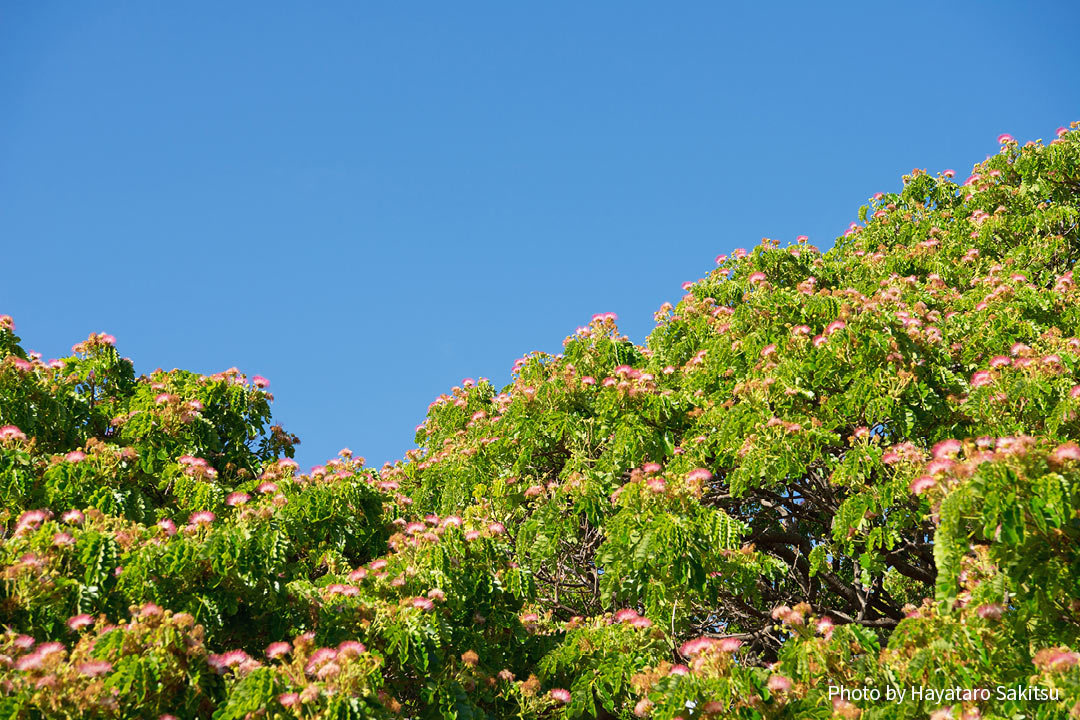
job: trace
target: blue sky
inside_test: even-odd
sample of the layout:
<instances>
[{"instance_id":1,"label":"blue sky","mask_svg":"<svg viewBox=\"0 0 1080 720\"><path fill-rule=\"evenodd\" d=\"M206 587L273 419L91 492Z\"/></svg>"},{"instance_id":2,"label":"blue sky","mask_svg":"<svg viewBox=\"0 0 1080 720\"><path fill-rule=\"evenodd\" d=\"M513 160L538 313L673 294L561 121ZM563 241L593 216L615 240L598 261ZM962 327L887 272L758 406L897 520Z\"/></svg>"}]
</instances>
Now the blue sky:
<instances>
[{"instance_id":1,"label":"blue sky","mask_svg":"<svg viewBox=\"0 0 1080 720\"><path fill-rule=\"evenodd\" d=\"M403 456L431 399L468 376L507 382L514 359L531 350L559 351L563 338L597 312L615 311L627 335L642 342L661 303L679 299L681 282L704 276L718 253L802 234L827 249L873 192L894 189L911 168L966 170L997 150L996 135L1052 139L1055 128L1080 118L1080 5L1074 2L828 3L499 3L7 2L0 3L0 314L13 314L25 346L55 358L92 331L112 332L139 372L178 367L207 373L233 367L271 379L276 419L302 438L297 459L310 467L347 446L376 465Z\"/></svg>"}]
</instances>

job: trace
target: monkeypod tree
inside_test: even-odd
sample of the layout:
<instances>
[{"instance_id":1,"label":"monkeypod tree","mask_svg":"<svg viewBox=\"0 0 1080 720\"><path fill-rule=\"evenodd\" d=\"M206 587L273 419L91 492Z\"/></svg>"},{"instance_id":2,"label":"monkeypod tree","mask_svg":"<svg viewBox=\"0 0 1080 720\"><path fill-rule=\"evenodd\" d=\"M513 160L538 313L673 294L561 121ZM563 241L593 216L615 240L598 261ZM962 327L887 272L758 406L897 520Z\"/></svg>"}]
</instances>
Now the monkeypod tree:
<instances>
[{"instance_id":1,"label":"monkeypod tree","mask_svg":"<svg viewBox=\"0 0 1080 720\"><path fill-rule=\"evenodd\" d=\"M717 267L656 313L656 328L641 347L620 334L613 314L602 314L567 338L562 354L524 356L506 388L469 380L434 400L405 460L374 471L348 451L305 474L289 460L296 438L270 424L268 383L233 370L213 376L161 371L137 379L109 336L93 335L66 359L45 363L22 349L10 318L0 320L0 574L0 717L626 718L1058 718L1080 713L1080 308L1072 270L1080 250L1080 131L1061 129L1049 144L1001 138L1001 150L959 183L953 172L912 171L894 193L877 193L832 250L822 253L804 238L785 248L770 240L717 258Z\"/></svg>"}]
</instances>

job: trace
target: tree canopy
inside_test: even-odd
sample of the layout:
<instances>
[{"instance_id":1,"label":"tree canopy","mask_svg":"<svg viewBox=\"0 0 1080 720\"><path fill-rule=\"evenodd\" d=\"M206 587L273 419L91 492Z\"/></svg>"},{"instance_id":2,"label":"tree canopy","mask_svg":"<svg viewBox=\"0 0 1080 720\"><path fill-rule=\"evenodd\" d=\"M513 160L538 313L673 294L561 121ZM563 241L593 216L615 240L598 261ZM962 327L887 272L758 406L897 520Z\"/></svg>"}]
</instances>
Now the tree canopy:
<instances>
[{"instance_id":1,"label":"tree canopy","mask_svg":"<svg viewBox=\"0 0 1080 720\"><path fill-rule=\"evenodd\" d=\"M895 192L876 194L828 253L802 239L787 248L772 240L726 255L673 306L665 303L644 346L629 341L608 312L566 338L562 354L533 353L518 360L507 388L469 379L434 400L404 460L373 469L349 450L304 474L291 459L297 438L271 422L268 382L233 369L209 377L175 369L137 377L111 336L95 332L62 359L47 362L24 351L10 316L0 323L0 718L658 718L1061 718L1080 715L1080 301L1072 272L1080 250L1080 124L1049 141L1020 145L1010 137L965 180L913 169Z\"/></svg>"}]
</instances>

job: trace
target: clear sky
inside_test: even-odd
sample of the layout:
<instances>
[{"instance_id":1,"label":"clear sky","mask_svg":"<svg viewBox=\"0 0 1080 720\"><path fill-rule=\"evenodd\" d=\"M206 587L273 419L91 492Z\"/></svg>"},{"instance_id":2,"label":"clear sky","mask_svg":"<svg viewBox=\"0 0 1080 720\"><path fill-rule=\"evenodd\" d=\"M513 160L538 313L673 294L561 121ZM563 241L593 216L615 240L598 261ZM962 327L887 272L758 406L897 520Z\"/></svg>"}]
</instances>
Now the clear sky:
<instances>
[{"instance_id":1,"label":"clear sky","mask_svg":"<svg viewBox=\"0 0 1080 720\"><path fill-rule=\"evenodd\" d=\"M1056 127L1080 118L1080 2L1056 2L411 2L148 2L70 3L4 0L0 2L0 314L13 314L25 346L56 358L92 331L112 332L139 372L178 367L208 373L233 367L271 379L276 419L303 439L297 456L304 467L322 462L346 445L375 465L404 455L431 399L468 376L507 382L514 359L531 350L559 351L563 339L597 312L616 311L628 336L643 342L658 306L681 297L680 283L704 276L718 253L806 233L822 250L830 246L873 192L895 189L911 168L964 172L996 150L998 133L1050 140Z\"/></svg>"}]
</instances>

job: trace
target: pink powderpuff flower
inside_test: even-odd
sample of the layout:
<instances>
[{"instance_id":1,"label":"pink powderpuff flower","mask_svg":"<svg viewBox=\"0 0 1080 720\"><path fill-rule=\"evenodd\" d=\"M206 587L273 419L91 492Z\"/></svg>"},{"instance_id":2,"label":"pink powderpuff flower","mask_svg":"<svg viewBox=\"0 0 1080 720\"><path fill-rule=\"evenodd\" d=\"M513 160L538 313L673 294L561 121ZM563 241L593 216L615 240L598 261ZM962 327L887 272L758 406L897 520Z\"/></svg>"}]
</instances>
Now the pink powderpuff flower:
<instances>
[{"instance_id":1,"label":"pink powderpuff flower","mask_svg":"<svg viewBox=\"0 0 1080 720\"><path fill-rule=\"evenodd\" d=\"M649 473L656 473L660 472L662 468L660 464L654 462L650 462L643 465L644 472Z\"/></svg>"},{"instance_id":2,"label":"pink powderpuff flower","mask_svg":"<svg viewBox=\"0 0 1080 720\"><path fill-rule=\"evenodd\" d=\"M344 658L354 657L366 652L366 646L361 642L354 640L347 640L340 643L337 649L338 651L338 657L346 657Z\"/></svg>"},{"instance_id":3,"label":"pink powderpuff flower","mask_svg":"<svg viewBox=\"0 0 1080 720\"><path fill-rule=\"evenodd\" d=\"M267 647L266 654L268 658L275 659L283 656L292 651L291 645L287 642L274 642Z\"/></svg>"},{"instance_id":4,"label":"pink powderpuff flower","mask_svg":"<svg viewBox=\"0 0 1080 720\"><path fill-rule=\"evenodd\" d=\"M1071 442L1060 444L1051 454L1051 460L1058 464L1062 464L1068 461L1075 461L1080 460L1080 447Z\"/></svg>"},{"instance_id":5,"label":"pink powderpuff flower","mask_svg":"<svg viewBox=\"0 0 1080 720\"><path fill-rule=\"evenodd\" d=\"M497 535L505 533L505 526L500 522L493 522L488 525L488 530L492 533Z\"/></svg>"},{"instance_id":6,"label":"pink powderpuff flower","mask_svg":"<svg viewBox=\"0 0 1080 720\"><path fill-rule=\"evenodd\" d=\"M762 282L766 280L766 276L765 273L759 271L755 272L748 276L748 281L753 284L757 284Z\"/></svg>"},{"instance_id":7,"label":"pink powderpuff flower","mask_svg":"<svg viewBox=\"0 0 1080 720\"><path fill-rule=\"evenodd\" d=\"M719 650L725 653L732 653L738 650L743 644L742 640L730 637L719 640L718 646Z\"/></svg>"},{"instance_id":8,"label":"pink powderpuff flower","mask_svg":"<svg viewBox=\"0 0 1080 720\"><path fill-rule=\"evenodd\" d=\"M1010 143L1016 143L1015 139L1009 134L1005 133L998 136L998 143L1003 145Z\"/></svg>"},{"instance_id":9,"label":"pink powderpuff flower","mask_svg":"<svg viewBox=\"0 0 1080 720\"><path fill-rule=\"evenodd\" d=\"M462 517L455 515L451 515L444 518L441 523L443 527L461 527L462 523Z\"/></svg>"},{"instance_id":10,"label":"pink powderpuff flower","mask_svg":"<svg viewBox=\"0 0 1080 720\"><path fill-rule=\"evenodd\" d=\"M792 327L791 332L792 335L797 337L800 336L807 336L810 332L810 328L805 325L799 325Z\"/></svg>"},{"instance_id":11,"label":"pink powderpuff flower","mask_svg":"<svg viewBox=\"0 0 1080 720\"><path fill-rule=\"evenodd\" d=\"M1005 608L998 604L985 604L978 607L977 612L980 618L991 620L997 620L1001 618Z\"/></svg>"},{"instance_id":12,"label":"pink powderpuff flower","mask_svg":"<svg viewBox=\"0 0 1080 720\"><path fill-rule=\"evenodd\" d=\"M82 674L89 677L96 677L107 673L111 671L113 667L110 662L101 660L85 662L79 665L77 669Z\"/></svg>"},{"instance_id":13,"label":"pink powderpuff flower","mask_svg":"<svg viewBox=\"0 0 1080 720\"><path fill-rule=\"evenodd\" d=\"M252 379L253 384L258 388L262 389L263 388L269 387L270 383L266 378L260 375L255 375Z\"/></svg>"},{"instance_id":14,"label":"pink powderpuff flower","mask_svg":"<svg viewBox=\"0 0 1080 720\"><path fill-rule=\"evenodd\" d=\"M723 264L729 257L725 254L720 254L715 257L715 264L719 265Z\"/></svg>"},{"instance_id":15,"label":"pink powderpuff flower","mask_svg":"<svg viewBox=\"0 0 1080 720\"><path fill-rule=\"evenodd\" d=\"M168 393L161 393L155 397L155 403L160 405L161 404L165 404L169 402L174 399L174 396Z\"/></svg>"},{"instance_id":16,"label":"pink powderpuff flower","mask_svg":"<svg viewBox=\"0 0 1080 720\"><path fill-rule=\"evenodd\" d=\"M1009 357L1001 355L993 357L990 361L990 367L995 368L995 369L1012 365L1012 361Z\"/></svg>"},{"instance_id":17,"label":"pink powderpuff flower","mask_svg":"<svg viewBox=\"0 0 1080 720\"><path fill-rule=\"evenodd\" d=\"M87 458L86 454L81 451L76 450L68 453L64 456L66 461L72 463L77 463L81 462Z\"/></svg>"},{"instance_id":18,"label":"pink powderpuff flower","mask_svg":"<svg viewBox=\"0 0 1080 720\"><path fill-rule=\"evenodd\" d=\"M695 657L703 651L712 647L717 643L714 639L707 637L701 637L684 642L680 649L680 653L687 657Z\"/></svg>"},{"instance_id":19,"label":"pink powderpuff flower","mask_svg":"<svg viewBox=\"0 0 1080 720\"><path fill-rule=\"evenodd\" d=\"M312 654L305 668L305 672L311 674L324 664L333 660L337 657L337 651L332 648L320 648Z\"/></svg>"},{"instance_id":20,"label":"pink powderpuff flower","mask_svg":"<svg viewBox=\"0 0 1080 720\"><path fill-rule=\"evenodd\" d=\"M481 533L476 530L470 530L464 533L464 540L471 542L481 537Z\"/></svg>"},{"instance_id":21,"label":"pink powderpuff flower","mask_svg":"<svg viewBox=\"0 0 1080 720\"><path fill-rule=\"evenodd\" d=\"M826 328L824 332L824 335L828 336L832 334L837 331L846 327L846 322L838 319L830 323Z\"/></svg>"},{"instance_id":22,"label":"pink powderpuff flower","mask_svg":"<svg viewBox=\"0 0 1080 720\"><path fill-rule=\"evenodd\" d=\"M708 481L714 476L707 468L696 468L687 475L687 481Z\"/></svg>"},{"instance_id":23,"label":"pink powderpuff flower","mask_svg":"<svg viewBox=\"0 0 1080 720\"><path fill-rule=\"evenodd\" d=\"M163 519L157 523L157 527L163 530L166 536L172 536L177 532L177 528L174 522L169 519Z\"/></svg>"},{"instance_id":24,"label":"pink powderpuff flower","mask_svg":"<svg viewBox=\"0 0 1080 720\"><path fill-rule=\"evenodd\" d=\"M958 439L947 439L938 443L933 447L932 452L934 458L938 460L951 459L955 459L963 447L961 443Z\"/></svg>"},{"instance_id":25,"label":"pink powderpuff flower","mask_svg":"<svg viewBox=\"0 0 1080 720\"><path fill-rule=\"evenodd\" d=\"M975 388L985 386L991 384L993 381L993 375L988 371L978 371L972 375L970 383L971 387Z\"/></svg>"},{"instance_id":26,"label":"pink powderpuff flower","mask_svg":"<svg viewBox=\"0 0 1080 720\"><path fill-rule=\"evenodd\" d=\"M620 623L628 623L634 619L640 617L636 610L629 608L625 608L616 612L613 617L614 621Z\"/></svg>"},{"instance_id":27,"label":"pink powderpuff flower","mask_svg":"<svg viewBox=\"0 0 1080 720\"><path fill-rule=\"evenodd\" d=\"M951 178L955 177L955 170L951 169L947 169L942 172L943 176L947 178Z\"/></svg>"},{"instance_id":28,"label":"pink powderpuff flower","mask_svg":"<svg viewBox=\"0 0 1080 720\"><path fill-rule=\"evenodd\" d=\"M225 501L228 506L233 507L247 503L250 499L250 496L244 492L233 492L227 496Z\"/></svg>"},{"instance_id":29,"label":"pink powderpuff flower","mask_svg":"<svg viewBox=\"0 0 1080 720\"><path fill-rule=\"evenodd\" d=\"M83 613L73 616L67 620L67 624L70 629L77 631L84 628L92 626L94 623L94 619L88 614Z\"/></svg>"},{"instance_id":30,"label":"pink powderpuff flower","mask_svg":"<svg viewBox=\"0 0 1080 720\"><path fill-rule=\"evenodd\" d=\"M189 521L190 525L206 524L210 524L214 522L216 518L215 513L208 511L197 511L190 516Z\"/></svg>"},{"instance_id":31,"label":"pink powderpuff flower","mask_svg":"<svg viewBox=\"0 0 1080 720\"><path fill-rule=\"evenodd\" d=\"M771 675L767 682L767 686L770 691L777 692L785 692L791 689L792 683L790 679L782 675Z\"/></svg>"},{"instance_id":32,"label":"pink powderpuff flower","mask_svg":"<svg viewBox=\"0 0 1080 720\"><path fill-rule=\"evenodd\" d=\"M649 490L655 493L664 493L666 489L666 481L661 477L651 477L646 481L646 485Z\"/></svg>"},{"instance_id":33,"label":"pink powderpuff flower","mask_svg":"<svg viewBox=\"0 0 1080 720\"><path fill-rule=\"evenodd\" d=\"M432 600L426 597L418 597L411 598L411 603L413 607L426 611L430 611L434 608L434 604Z\"/></svg>"},{"instance_id":34,"label":"pink powderpuff flower","mask_svg":"<svg viewBox=\"0 0 1080 720\"><path fill-rule=\"evenodd\" d=\"M586 386L591 386L596 384L596 379L591 376L584 376L581 380L582 384Z\"/></svg>"},{"instance_id":35,"label":"pink powderpuff flower","mask_svg":"<svg viewBox=\"0 0 1080 720\"><path fill-rule=\"evenodd\" d=\"M0 441L11 440L26 440L26 436L16 425L7 425L0 428Z\"/></svg>"},{"instance_id":36,"label":"pink powderpuff flower","mask_svg":"<svg viewBox=\"0 0 1080 720\"><path fill-rule=\"evenodd\" d=\"M555 701L561 704L566 704L570 702L571 698L571 694L568 690L560 688L555 688L549 691L549 696Z\"/></svg>"},{"instance_id":37,"label":"pink powderpuff flower","mask_svg":"<svg viewBox=\"0 0 1080 720\"><path fill-rule=\"evenodd\" d=\"M931 476L925 475L917 478L910 483L910 488L911 492L917 495L920 495L936 484L936 480Z\"/></svg>"},{"instance_id":38,"label":"pink powderpuff flower","mask_svg":"<svg viewBox=\"0 0 1080 720\"><path fill-rule=\"evenodd\" d=\"M633 712L638 717L643 717L649 714L654 706L653 702L647 698L643 698L635 704Z\"/></svg>"},{"instance_id":39,"label":"pink powderpuff flower","mask_svg":"<svg viewBox=\"0 0 1080 720\"><path fill-rule=\"evenodd\" d=\"M59 547L74 545L75 540L71 534L64 532L54 534L53 539L53 545Z\"/></svg>"},{"instance_id":40,"label":"pink powderpuff flower","mask_svg":"<svg viewBox=\"0 0 1080 720\"><path fill-rule=\"evenodd\" d=\"M679 663L672 665L668 672L669 675L678 676L684 676L690 673L690 669L687 665Z\"/></svg>"},{"instance_id":41,"label":"pink powderpuff flower","mask_svg":"<svg viewBox=\"0 0 1080 720\"><path fill-rule=\"evenodd\" d=\"M287 692L279 695L277 699L280 704L285 707L291 707L299 703L300 697L298 693L292 692Z\"/></svg>"},{"instance_id":42,"label":"pink powderpuff flower","mask_svg":"<svg viewBox=\"0 0 1080 720\"><path fill-rule=\"evenodd\" d=\"M776 344L770 344L763 348L760 353L762 357L767 357L774 353L777 348Z\"/></svg>"},{"instance_id":43,"label":"pink powderpuff flower","mask_svg":"<svg viewBox=\"0 0 1080 720\"><path fill-rule=\"evenodd\" d=\"M524 497L529 498L540 496L543 492L543 486L537 485L533 485L524 491Z\"/></svg>"},{"instance_id":44,"label":"pink powderpuff flower","mask_svg":"<svg viewBox=\"0 0 1080 720\"><path fill-rule=\"evenodd\" d=\"M1036 666L1046 670L1057 672L1063 672L1076 665L1080 659L1080 654L1071 651L1064 647L1056 647L1054 648L1045 648L1037 652L1033 659Z\"/></svg>"},{"instance_id":45,"label":"pink powderpuff flower","mask_svg":"<svg viewBox=\"0 0 1080 720\"><path fill-rule=\"evenodd\" d=\"M820 633L827 639L831 638L835 627L834 623L830 617L824 616L816 623L816 630Z\"/></svg>"},{"instance_id":46,"label":"pink powderpuff flower","mask_svg":"<svg viewBox=\"0 0 1080 720\"><path fill-rule=\"evenodd\" d=\"M278 490L278 486L275 483L267 481L260 484L256 489L256 491L262 494L267 494L276 492Z\"/></svg>"},{"instance_id":47,"label":"pink powderpuff flower","mask_svg":"<svg viewBox=\"0 0 1080 720\"><path fill-rule=\"evenodd\" d=\"M81 525L84 521L84 516L82 512L77 509L72 509L63 514L62 518L65 523L77 525Z\"/></svg>"}]
</instances>

